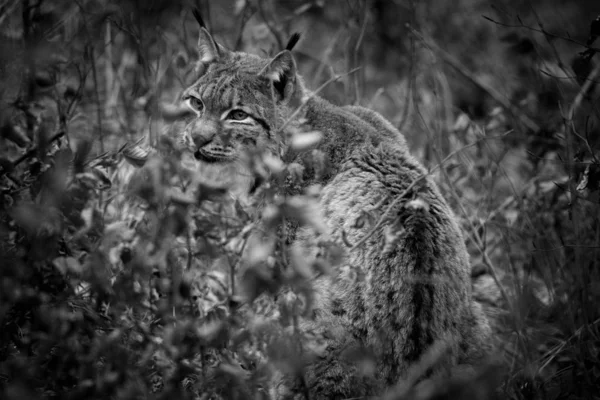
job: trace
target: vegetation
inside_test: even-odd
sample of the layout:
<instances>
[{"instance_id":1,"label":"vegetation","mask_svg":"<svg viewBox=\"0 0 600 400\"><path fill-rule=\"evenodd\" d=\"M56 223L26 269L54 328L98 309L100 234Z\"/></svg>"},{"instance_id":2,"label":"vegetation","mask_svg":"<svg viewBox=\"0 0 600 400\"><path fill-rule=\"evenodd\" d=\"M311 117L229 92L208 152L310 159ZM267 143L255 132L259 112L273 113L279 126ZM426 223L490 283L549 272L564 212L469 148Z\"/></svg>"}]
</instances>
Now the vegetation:
<instances>
[{"instance_id":1,"label":"vegetation","mask_svg":"<svg viewBox=\"0 0 600 400\"><path fill-rule=\"evenodd\" d=\"M286 252L279 236L282 221L320 227L311 210L311 192L280 198L277 188L299 178L298 166L256 157L253 172L260 181L267 241L252 240L257 219L252 204L222 200L223 187L202 181L169 134L169 128L187 112L178 101L179 92L193 76L198 24L191 11L197 9L212 33L230 48L272 55L284 47L294 31L304 32L294 51L307 84L335 103L366 105L382 113L405 134L413 152L430 169L462 223L471 256L475 297L483 304L495 331L496 356L472 381L430 382L424 391L405 381L389 389L388 398L596 399L600 372L600 120L596 82L600 67L595 61L600 25L595 2L462 0L458 2L363 0L333 2L300 0L152 1L91 0L68 2L45 0L0 0L0 360L0 397L4 399L39 398L75 399L192 398L264 398L283 372L301 377L309 346L318 349L321 339L300 329L299 319L310 313L310 267L292 251ZM334 243L324 243L328 262L317 267L329 274L340 250ZM372 362L366 355L353 355L353 361L368 374ZM266 277L265 268L281 271L276 280ZM186 189L191 185L200 185L193 196ZM297 147L312 139L305 136L296 141Z\"/></svg>"}]
</instances>

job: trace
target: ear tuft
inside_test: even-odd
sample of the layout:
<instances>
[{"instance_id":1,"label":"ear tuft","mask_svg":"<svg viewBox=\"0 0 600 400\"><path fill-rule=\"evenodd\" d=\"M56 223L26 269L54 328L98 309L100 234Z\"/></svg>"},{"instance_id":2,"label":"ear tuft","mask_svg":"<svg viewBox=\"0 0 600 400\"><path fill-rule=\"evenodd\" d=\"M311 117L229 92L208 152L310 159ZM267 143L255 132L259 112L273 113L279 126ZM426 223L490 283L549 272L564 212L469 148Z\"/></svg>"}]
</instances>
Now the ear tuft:
<instances>
[{"instance_id":1,"label":"ear tuft","mask_svg":"<svg viewBox=\"0 0 600 400\"><path fill-rule=\"evenodd\" d=\"M296 72L296 65L293 56L289 50L284 50L275 56L269 63L259 74L266 77L272 82L273 86L281 100L287 101L295 91L297 81Z\"/></svg>"},{"instance_id":2,"label":"ear tuft","mask_svg":"<svg viewBox=\"0 0 600 400\"><path fill-rule=\"evenodd\" d=\"M206 24L205 24L203 19L198 8L196 6L192 11L192 13L194 17L198 23L201 28L203 28L207 29Z\"/></svg>"},{"instance_id":3,"label":"ear tuft","mask_svg":"<svg viewBox=\"0 0 600 400\"><path fill-rule=\"evenodd\" d=\"M301 35L299 32L294 32L296 33L293 33L288 42L285 48L287 50L292 51L292 50L300 39Z\"/></svg>"}]
</instances>

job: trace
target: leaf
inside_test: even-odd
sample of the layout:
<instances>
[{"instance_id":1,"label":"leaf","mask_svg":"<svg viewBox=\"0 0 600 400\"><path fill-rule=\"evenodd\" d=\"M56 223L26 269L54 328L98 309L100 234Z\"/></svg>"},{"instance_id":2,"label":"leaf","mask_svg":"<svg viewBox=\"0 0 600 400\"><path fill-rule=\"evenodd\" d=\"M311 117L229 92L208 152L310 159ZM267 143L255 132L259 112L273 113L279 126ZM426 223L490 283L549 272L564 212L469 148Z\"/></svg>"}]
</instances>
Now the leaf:
<instances>
[{"instance_id":1,"label":"leaf","mask_svg":"<svg viewBox=\"0 0 600 400\"><path fill-rule=\"evenodd\" d=\"M13 163L9 160L10 159L0 157L0 176L5 175L3 174L11 173L14 169Z\"/></svg>"},{"instance_id":2,"label":"leaf","mask_svg":"<svg viewBox=\"0 0 600 400\"><path fill-rule=\"evenodd\" d=\"M8 209L12 207L14 205L14 201L13 197L7 194L5 194L2 196L2 200L0 202L0 207L4 209Z\"/></svg>"},{"instance_id":3,"label":"leaf","mask_svg":"<svg viewBox=\"0 0 600 400\"><path fill-rule=\"evenodd\" d=\"M328 167L327 156L323 151L315 149L313 150L311 155L312 159L311 164L315 174L315 179L318 181L323 179L326 175Z\"/></svg>"},{"instance_id":4,"label":"leaf","mask_svg":"<svg viewBox=\"0 0 600 400\"><path fill-rule=\"evenodd\" d=\"M296 131L292 136L290 146L294 150L299 151L303 151L312 148L316 147L321 141L323 136L321 132L317 131L313 131L305 132Z\"/></svg>"},{"instance_id":5,"label":"leaf","mask_svg":"<svg viewBox=\"0 0 600 400\"><path fill-rule=\"evenodd\" d=\"M246 300L250 303L252 302L264 292L272 293L276 293L280 286L272 277L266 265L260 264L246 269L242 275L241 283Z\"/></svg>"},{"instance_id":6,"label":"leaf","mask_svg":"<svg viewBox=\"0 0 600 400\"><path fill-rule=\"evenodd\" d=\"M582 86L584 85L593 68L592 62L590 57L585 54L581 54L575 57L571 63L571 67L575 74L576 80L579 85Z\"/></svg>"},{"instance_id":7,"label":"leaf","mask_svg":"<svg viewBox=\"0 0 600 400\"><path fill-rule=\"evenodd\" d=\"M247 0L235 0L234 9L234 10L233 14L237 16L238 15L246 8L247 4Z\"/></svg>"},{"instance_id":8,"label":"leaf","mask_svg":"<svg viewBox=\"0 0 600 400\"><path fill-rule=\"evenodd\" d=\"M219 370L226 375L232 378L239 383L244 382L249 373L238 365L234 365L229 363L223 363L219 365Z\"/></svg>"},{"instance_id":9,"label":"leaf","mask_svg":"<svg viewBox=\"0 0 600 400\"><path fill-rule=\"evenodd\" d=\"M314 275L312 271L311 266L308 261L308 257L303 252L301 246L295 245L290 247L291 259L291 265L295 273L301 278L305 280L311 279Z\"/></svg>"},{"instance_id":10,"label":"leaf","mask_svg":"<svg viewBox=\"0 0 600 400\"><path fill-rule=\"evenodd\" d=\"M166 197L173 203L180 206L188 206L196 204L196 199L191 195L183 193L179 188L173 188L166 191L167 195Z\"/></svg>"},{"instance_id":11,"label":"leaf","mask_svg":"<svg viewBox=\"0 0 600 400\"><path fill-rule=\"evenodd\" d=\"M586 189L588 185L589 177L590 165L588 164L579 183L576 188L577 191L582 191Z\"/></svg>"},{"instance_id":12,"label":"leaf","mask_svg":"<svg viewBox=\"0 0 600 400\"><path fill-rule=\"evenodd\" d=\"M169 122L176 121L182 118L188 117L194 115L194 113L191 109L186 106L181 106L176 104L164 103L160 103L160 110L161 116L165 121Z\"/></svg>"},{"instance_id":13,"label":"leaf","mask_svg":"<svg viewBox=\"0 0 600 400\"><path fill-rule=\"evenodd\" d=\"M112 183L110 178L103 168L99 166L96 166L92 168L92 172L97 179L98 181L98 188L101 189L106 189L111 187Z\"/></svg>"},{"instance_id":14,"label":"leaf","mask_svg":"<svg viewBox=\"0 0 600 400\"><path fill-rule=\"evenodd\" d=\"M196 334L198 338L202 340L202 344L206 346L213 346L217 345L227 339L228 334L227 329L227 325L221 321L216 320L218 321L214 321L202 324L196 328Z\"/></svg>"},{"instance_id":15,"label":"leaf","mask_svg":"<svg viewBox=\"0 0 600 400\"><path fill-rule=\"evenodd\" d=\"M68 148L57 151L53 157L54 165L44 174L44 188L48 193L50 197L56 198L62 194L63 194L67 187L69 176L73 166L72 162L73 158L73 152Z\"/></svg>"},{"instance_id":16,"label":"leaf","mask_svg":"<svg viewBox=\"0 0 600 400\"><path fill-rule=\"evenodd\" d=\"M313 263L313 268L319 273L328 276L333 276L334 270L331 264L330 263L318 258Z\"/></svg>"},{"instance_id":17,"label":"leaf","mask_svg":"<svg viewBox=\"0 0 600 400\"><path fill-rule=\"evenodd\" d=\"M200 203L204 201L220 197L224 195L228 192L228 187L224 185L221 185L215 182L203 181L198 182L197 195L197 202Z\"/></svg>"},{"instance_id":18,"label":"leaf","mask_svg":"<svg viewBox=\"0 0 600 400\"><path fill-rule=\"evenodd\" d=\"M292 182L294 183L298 183L302 182L305 167L298 163L293 162L295 163L290 163L287 167L288 174L290 177Z\"/></svg>"},{"instance_id":19,"label":"leaf","mask_svg":"<svg viewBox=\"0 0 600 400\"><path fill-rule=\"evenodd\" d=\"M140 144L135 144L130 146L126 146L122 151L122 153L126 161L127 161L132 165L138 168L144 166L150 155L150 151L144 148Z\"/></svg>"},{"instance_id":20,"label":"leaf","mask_svg":"<svg viewBox=\"0 0 600 400\"><path fill-rule=\"evenodd\" d=\"M81 264L80 264L78 260L72 257L58 257L52 261L53 265L64 275L71 273L79 276L83 272L83 268Z\"/></svg>"},{"instance_id":21,"label":"leaf","mask_svg":"<svg viewBox=\"0 0 600 400\"><path fill-rule=\"evenodd\" d=\"M85 273L85 279L91 284L92 289L103 295L107 295L112 289L110 272L107 260L103 253L99 251L94 251L88 255L84 263L83 270Z\"/></svg>"},{"instance_id":22,"label":"leaf","mask_svg":"<svg viewBox=\"0 0 600 400\"><path fill-rule=\"evenodd\" d=\"M266 153L268 154L263 155L263 159L262 157L264 163L271 172L271 173L276 174L280 174L285 168L285 166L281 159L271 154Z\"/></svg>"},{"instance_id":23,"label":"leaf","mask_svg":"<svg viewBox=\"0 0 600 400\"><path fill-rule=\"evenodd\" d=\"M31 142L26 133L21 127L14 125L10 122L6 122L0 129L0 137L3 137L11 141L20 147L27 147Z\"/></svg>"},{"instance_id":24,"label":"leaf","mask_svg":"<svg viewBox=\"0 0 600 400\"><path fill-rule=\"evenodd\" d=\"M386 255L390 253L394 250L405 231L404 227L400 227L396 224L392 225L386 225L384 228L384 246L382 252L383 255Z\"/></svg>"},{"instance_id":25,"label":"leaf","mask_svg":"<svg viewBox=\"0 0 600 400\"><path fill-rule=\"evenodd\" d=\"M222 271L211 271L205 275L205 282L206 286L215 296L221 300L227 297L229 289L228 288L229 283L228 279L228 275ZM222 256L219 261L227 263L227 258Z\"/></svg>"},{"instance_id":26,"label":"leaf","mask_svg":"<svg viewBox=\"0 0 600 400\"><path fill-rule=\"evenodd\" d=\"M54 76L46 71L37 71L34 77L35 84L39 87L43 89L44 88L48 88L54 86L56 83Z\"/></svg>"},{"instance_id":27,"label":"leaf","mask_svg":"<svg viewBox=\"0 0 600 400\"><path fill-rule=\"evenodd\" d=\"M138 196L144 200L151 203L161 200L165 194L163 187L163 173L160 160L156 158L152 158L140 169L135 171L128 183L128 191L133 195Z\"/></svg>"},{"instance_id":28,"label":"leaf","mask_svg":"<svg viewBox=\"0 0 600 400\"><path fill-rule=\"evenodd\" d=\"M272 254L274 246L272 240L267 242L259 243L253 242L248 244L249 248L247 255L246 262L251 266L255 266L266 262L269 256Z\"/></svg>"},{"instance_id":29,"label":"leaf","mask_svg":"<svg viewBox=\"0 0 600 400\"><path fill-rule=\"evenodd\" d=\"M24 205L19 205L10 210L10 214L17 224L31 235L35 234L42 225L46 219L47 213L43 208L33 204L22 204Z\"/></svg>"},{"instance_id":30,"label":"leaf","mask_svg":"<svg viewBox=\"0 0 600 400\"><path fill-rule=\"evenodd\" d=\"M77 174L83 172L86 160L88 157L92 149L92 140L85 139L77 142L76 149L74 153L73 161L73 165L74 173Z\"/></svg>"},{"instance_id":31,"label":"leaf","mask_svg":"<svg viewBox=\"0 0 600 400\"><path fill-rule=\"evenodd\" d=\"M287 217L297 221L302 225L306 225L312 227L317 233L324 234L328 233L328 228L321 213L316 200L307 196L294 196L287 199L282 208L285 215Z\"/></svg>"},{"instance_id":32,"label":"leaf","mask_svg":"<svg viewBox=\"0 0 600 400\"><path fill-rule=\"evenodd\" d=\"M263 209L262 214L262 221L264 222L265 226L268 230L273 230L281 223L282 219L282 214L280 209L277 205L269 204Z\"/></svg>"},{"instance_id":33,"label":"leaf","mask_svg":"<svg viewBox=\"0 0 600 400\"><path fill-rule=\"evenodd\" d=\"M85 172L79 173L75 175L76 183L81 184L87 189L105 190L111 187L112 183L110 179L106 173L98 167L94 167L90 172ZM71 193L73 192L71 189Z\"/></svg>"},{"instance_id":34,"label":"leaf","mask_svg":"<svg viewBox=\"0 0 600 400\"><path fill-rule=\"evenodd\" d=\"M102 246L106 249L109 249L114 247L125 242L132 240L135 234L135 230L129 228L127 221L117 221L112 223L105 226L104 230L104 234L102 242Z\"/></svg>"}]
</instances>

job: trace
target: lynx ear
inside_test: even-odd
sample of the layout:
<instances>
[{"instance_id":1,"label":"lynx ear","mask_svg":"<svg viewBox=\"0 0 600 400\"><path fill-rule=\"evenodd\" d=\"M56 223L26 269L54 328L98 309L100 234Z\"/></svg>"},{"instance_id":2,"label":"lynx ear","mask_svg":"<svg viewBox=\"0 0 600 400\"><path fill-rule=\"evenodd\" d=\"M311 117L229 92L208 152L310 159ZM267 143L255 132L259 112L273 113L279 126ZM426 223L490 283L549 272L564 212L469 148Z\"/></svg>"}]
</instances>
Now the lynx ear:
<instances>
[{"instance_id":1,"label":"lynx ear","mask_svg":"<svg viewBox=\"0 0 600 400\"><path fill-rule=\"evenodd\" d=\"M281 100L288 101L295 92L297 84L296 65L293 57L290 51L284 50L275 56L269 63L259 74L266 77L271 81L276 92L280 97Z\"/></svg>"},{"instance_id":2,"label":"lynx ear","mask_svg":"<svg viewBox=\"0 0 600 400\"><path fill-rule=\"evenodd\" d=\"M206 64L216 61L222 56L219 46L215 41L207 30L203 26L200 29L198 44L199 58L199 63Z\"/></svg>"}]
</instances>

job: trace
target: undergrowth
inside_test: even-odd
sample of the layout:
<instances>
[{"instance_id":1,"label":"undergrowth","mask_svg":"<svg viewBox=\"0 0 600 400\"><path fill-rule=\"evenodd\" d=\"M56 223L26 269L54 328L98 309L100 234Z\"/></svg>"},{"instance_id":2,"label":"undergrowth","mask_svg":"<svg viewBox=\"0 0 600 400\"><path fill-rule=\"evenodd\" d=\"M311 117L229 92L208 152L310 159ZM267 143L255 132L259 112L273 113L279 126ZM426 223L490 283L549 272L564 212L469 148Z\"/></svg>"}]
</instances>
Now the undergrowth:
<instances>
[{"instance_id":1,"label":"undergrowth","mask_svg":"<svg viewBox=\"0 0 600 400\"><path fill-rule=\"evenodd\" d=\"M71 3L50 1L0 0L0 121L2 152L0 156L0 236L0 392L5 399L38 398L266 398L268 389L284 373L301 377L304 366L322 345L320 337L301 330L297 320L311 311L310 266L281 242L281 221L321 228L312 211L318 190L285 198L278 195L278 188L299 179L298 165L252 156L251 169L261 183L261 207L223 197L224 187L201 178L189 158L165 132L186 111L178 102L178 92L192 77L197 28L188 2L87 1ZM600 22L565 4L565 15L592 29L568 34L545 22L551 14L535 12L542 3L523 9L472 1L453 9L433 3L358 1L344 3L256 1L204 2L198 6L211 30L231 48L274 54L295 29L307 32L295 51L302 72L312 88L327 82L321 93L334 102L363 104L380 111L405 133L414 153L429 167L462 224L471 257L475 298L484 306L494 330L496 360L470 381L432 382L426 390L412 391L398 383L385 398L496 398L525 399L594 398L600 377L600 251L600 172L596 80L600 67L594 62ZM325 275L335 266L339 250L331 243L322 243L327 263L317 266ZM370 359L357 357L356 364L369 371ZM384 21L402 14L402 28ZM361 68L341 79L330 79L357 67ZM253 236L259 221L261 240Z\"/></svg>"}]
</instances>

